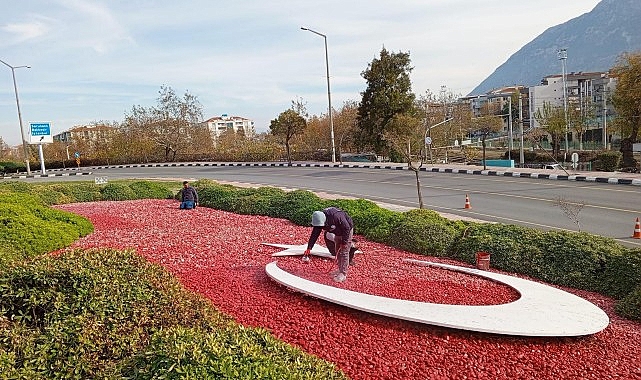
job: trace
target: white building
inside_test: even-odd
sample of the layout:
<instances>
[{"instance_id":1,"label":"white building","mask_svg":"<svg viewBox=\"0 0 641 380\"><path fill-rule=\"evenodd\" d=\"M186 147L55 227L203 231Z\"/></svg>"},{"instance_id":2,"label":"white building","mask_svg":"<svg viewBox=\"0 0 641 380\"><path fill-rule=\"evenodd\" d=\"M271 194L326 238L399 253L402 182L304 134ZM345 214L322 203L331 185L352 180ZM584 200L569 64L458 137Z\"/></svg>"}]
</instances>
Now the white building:
<instances>
[{"instance_id":1,"label":"white building","mask_svg":"<svg viewBox=\"0 0 641 380\"><path fill-rule=\"evenodd\" d=\"M565 101L569 110L583 111L588 107L594 107L594 119L588 132L586 138L593 141L603 141L603 135L610 132L604 132L604 128L614 116L614 109L611 103L610 98L616 86L616 79L610 77L608 72L591 72L585 73L581 72L575 73L567 73L565 78L567 91ZM552 106L564 108L563 76L559 74L544 77L540 85L529 88L529 109L530 115L536 115L537 110L542 109L545 102ZM530 117L530 128L540 127L535 117ZM607 119L603 118L606 113ZM608 136L608 140L612 137Z\"/></svg>"},{"instance_id":2,"label":"white building","mask_svg":"<svg viewBox=\"0 0 641 380\"><path fill-rule=\"evenodd\" d=\"M226 113L218 117L212 117L204 122L206 125L214 141L222 134L227 131L240 132L244 133L246 137L251 137L255 134L254 121L240 116L228 116Z\"/></svg>"}]
</instances>

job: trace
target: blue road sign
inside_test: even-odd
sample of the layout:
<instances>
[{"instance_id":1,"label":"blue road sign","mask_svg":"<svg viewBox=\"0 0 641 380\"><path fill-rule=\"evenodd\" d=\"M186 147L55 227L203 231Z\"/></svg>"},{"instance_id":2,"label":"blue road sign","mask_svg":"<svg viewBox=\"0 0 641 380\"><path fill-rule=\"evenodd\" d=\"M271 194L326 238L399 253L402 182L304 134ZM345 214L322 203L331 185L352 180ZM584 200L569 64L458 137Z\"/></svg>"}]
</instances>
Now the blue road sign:
<instances>
[{"instance_id":1,"label":"blue road sign","mask_svg":"<svg viewBox=\"0 0 641 380\"><path fill-rule=\"evenodd\" d=\"M30 123L31 136L47 136L51 135L51 127L50 123Z\"/></svg>"},{"instance_id":2,"label":"blue road sign","mask_svg":"<svg viewBox=\"0 0 641 380\"><path fill-rule=\"evenodd\" d=\"M75 158L79 158L80 157L80 153L79 152L75 152L74 155Z\"/></svg>"}]
</instances>

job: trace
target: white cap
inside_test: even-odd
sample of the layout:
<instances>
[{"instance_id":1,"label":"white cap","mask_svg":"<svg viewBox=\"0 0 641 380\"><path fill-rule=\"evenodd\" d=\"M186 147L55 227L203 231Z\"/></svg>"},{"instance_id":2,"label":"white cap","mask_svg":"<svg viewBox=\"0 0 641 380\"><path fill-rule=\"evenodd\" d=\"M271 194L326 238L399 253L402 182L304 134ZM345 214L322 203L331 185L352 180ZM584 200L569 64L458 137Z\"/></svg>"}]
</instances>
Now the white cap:
<instances>
[{"instance_id":1,"label":"white cap","mask_svg":"<svg viewBox=\"0 0 641 380\"><path fill-rule=\"evenodd\" d=\"M312 215L312 226L317 227L323 227L325 224L326 218L325 214L321 211L314 211Z\"/></svg>"}]
</instances>

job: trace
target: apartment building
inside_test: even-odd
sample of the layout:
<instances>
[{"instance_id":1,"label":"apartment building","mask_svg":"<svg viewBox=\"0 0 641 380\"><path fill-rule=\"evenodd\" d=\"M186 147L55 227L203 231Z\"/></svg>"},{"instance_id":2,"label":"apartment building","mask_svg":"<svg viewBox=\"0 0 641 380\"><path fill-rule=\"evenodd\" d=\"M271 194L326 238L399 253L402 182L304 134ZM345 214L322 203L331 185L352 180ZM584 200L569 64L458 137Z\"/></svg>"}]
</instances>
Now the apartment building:
<instances>
[{"instance_id":1,"label":"apartment building","mask_svg":"<svg viewBox=\"0 0 641 380\"><path fill-rule=\"evenodd\" d=\"M226 114L222 114L221 116L213 117L204 122L208 129L213 140L215 140L223 133L227 131L240 132L244 133L246 136L251 137L255 134L254 121L250 120L250 119L238 116L230 116Z\"/></svg>"},{"instance_id":2,"label":"apartment building","mask_svg":"<svg viewBox=\"0 0 641 380\"><path fill-rule=\"evenodd\" d=\"M116 130L116 128L105 125L87 125L83 126L76 126L53 136L53 141L68 143L74 142L74 140L81 140L90 143L94 143L107 140Z\"/></svg>"},{"instance_id":3,"label":"apartment building","mask_svg":"<svg viewBox=\"0 0 641 380\"><path fill-rule=\"evenodd\" d=\"M533 115L547 103L554 107L567 108L568 113L578 113L584 120L587 128L584 139L588 141L598 141L611 140L611 135L607 130L608 123L615 115L614 108L611 103L610 98L616 86L616 79L611 77L608 72L573 72L566 74L565 80L566 94L564 98L563 76L559 74L544 77L540 85L529 88L529 112ZM535 128L541 126L533 116L530 120L530 127ZM573 140L573 133L570 129L569 140Z\"/></svg>"}]
</instances>

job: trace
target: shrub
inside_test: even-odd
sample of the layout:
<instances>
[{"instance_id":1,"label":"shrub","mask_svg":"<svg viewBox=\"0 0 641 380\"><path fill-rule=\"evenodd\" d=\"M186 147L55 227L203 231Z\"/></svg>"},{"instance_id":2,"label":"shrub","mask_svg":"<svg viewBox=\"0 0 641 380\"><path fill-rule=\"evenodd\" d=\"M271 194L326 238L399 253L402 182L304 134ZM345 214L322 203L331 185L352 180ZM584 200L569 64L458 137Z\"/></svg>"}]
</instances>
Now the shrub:
<instances>
[{"instance_id":1,"label":"shrub","mask_svg":"<svg viewBox=\"0 0 641 380\"><path fill-rule=\"evenodd\" d=\"M641 321L641 285L631 292L624 298L615 305L615 311L624 317L632 320Z\"/></svg>"},{"instance_id":2,"label":"shrub","mask_svg":"<svg viewBox=\"0 0 641 380\"><path fill-rule=\"evenodd\" d=\"M66 195L72 199L72 202L85 202L98 201L102 200L101 190L100 186L93 183L88 183L84 182L82 183L76 183L54 184L46 185L50 188Z\"/></svg>"},{"instance_id":3,"label":"shrub","mask_svg":"<svg viewBox=\"0 0 641 380\"><path fill-rule=\"evenodd\" d=\"M443 256L447 253L452 243L458 234L457 230L447 219L443 218L436 212L429 210L419 210L406 211L392 229L388 238L389 243L394 246L408 251L426 255Z\"/></svg>"},{"instance_id":4,"label":"shrub","mask_svg":"<svg viewBox=\"0 0 641 380\"><path fill-rule=\"evenodd\" d=\"M115 201L130 200L136 199L136 195L134 191L130 187L125 184L121 183L109 183L100 189L101 194L103 200L111 201Z\"/></svg>"},{"instance_id":5,"label":"shrub","mask_svg":"<svg viewBox=\"0 0 641 380\"><path fill-rule=\"evenodd\" d=\"M595 163L595 168L598 170L611 172L619 168L622 157L622 153L617 151L604 151L597 154L597 155L594 161Z\"/></svg>"},{"instance_id":6,"label":"shrub","mask_svg":"<svg viewBox=\"0 0 641 380\"><path fill-rule=\"evenodd\" d=\"M124 366L122 373L125 377L140 379L173 378L174 377L200 379L210 378L229 379L298 379L302 376L306 379L346 379L333 365L306 355L300 350L277 340L263 329L250 329L239 326L235 328L220 329L212 332L201 331L177 327L155 334L149 347Z\"/></svg>"},{"instance_id":7,"label":"shrub","mask_svg":"<svg viewBox=\"0 0 641 380\"><path fill-rule=\"evenodd\" d=\"M599 279L599 273L603 271L607 258L622 253L622 246L612 239L589 234L563 231L550 231L539 235L536 243L541 252L541 272L537 274L537 278L551 283L588 290L598 291L601 286Z\"/></svg>"},{"instance_id":8,"label":"shrub","mask_svg":"<svg viewBox=\"0 0 641 380\"><path fill-rule=\"evenodd\" d=\"M297 190L286 193L284 197L281 197L273 202L272 209L275 214L271 216L287 219L298 225L305 226L309 226L311 222L311 216L314 211L321 210L327 206L326 202L323 202L318 196L311 192L303 190Z\"/></svg>"},{"instance_id":9,"label":"shrub","mask_svg":"<svg viewBox=\"0 0 641 380\"><path fill-rule=\"evenodd\" d=\"M199 188L196 189L199 196L199 205L227 211L233 211L234 207L234 200L237 193L237 189L230 185L225 185L213 184L208 186ZM178 200L180 196L178 193Z\"/></svg>"},{"instance_id":10,"label":"shrub","mask_svg":"<svg viewBox=\"0 0 641 380\"><path fill-rule=\"evenodd\" d=\"M159 266L148 262L132 251L95 250L65 252L58 257L46 256L9 268L0 268L0 369L3 375L12 378L199 378L243 378L345 378L329 364L279 342L264 330L244 328L233 323L230 318L218 313L206 299L183 288L176 278Z\"/></svg>"},{"instance_id":11,"label":"shrub","mask_svg":"<svg viewBox=\"0 0 641 380\"><path fill-rule=\"evenodd\" d=\"M624 297L634 290L641 282L641 249L622 249L620 253L615 252L605 256L604 266L595 280L598 286L598 292L620 299Z\"/></svg>"},{"instance_id":12,"label":"shrub","mask_svg":"<svg viewBox=\"0 0 641 380\"><path fill-rule=\"evenodd\" d=\"M0 247L8 256L4 258L27 257L41 254L65 247L80 237L93 232L93 225L86 219L74 214L59 210L52 209L43 204L38 198L26 194L8 193L2 193L0 204Z\"/></svg>"},{"instance_id":13,"label":"shrub","mask_svg":"<svg viewBox=\"0 0 641 380\"><path fill-rule=\"evenodd\" d=\"M531 242L542 232L530 228L512 225L485 223L471 223L464 230L461 238L452 247L451 256L469 263L475 263L477 252L487 252L491 254L491 266L504 270L531 275L539 274L541 270L540 265L540 260L541 253L538 247Z\"/></svg>"},{"instance_id":14,"label":"shrub","mask_svg":"<svg viewBox=\"0 0 641 380\"><path fill-rule=\"evenodd\" d=\"M148 181L137 181L129 184L129 188L134 192L136 199L172 199L172 194L170 190L164 186L160 184Z\"/></svg>"}]
</instances>

